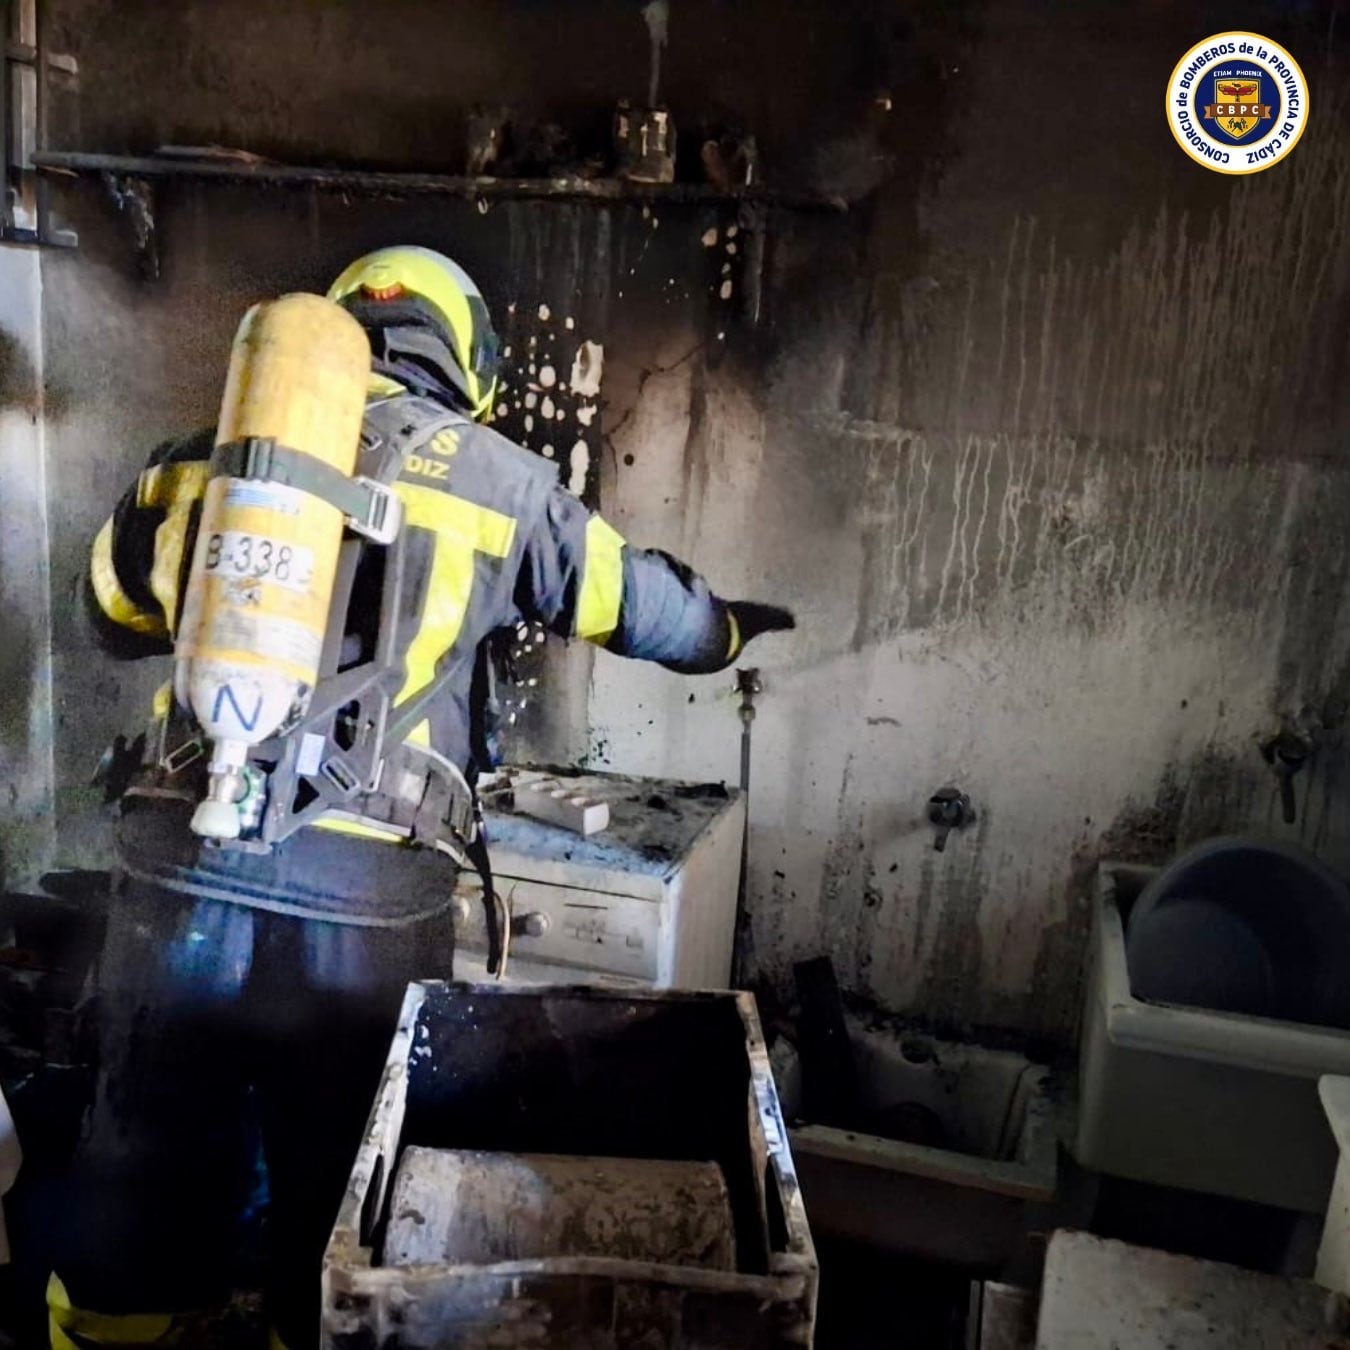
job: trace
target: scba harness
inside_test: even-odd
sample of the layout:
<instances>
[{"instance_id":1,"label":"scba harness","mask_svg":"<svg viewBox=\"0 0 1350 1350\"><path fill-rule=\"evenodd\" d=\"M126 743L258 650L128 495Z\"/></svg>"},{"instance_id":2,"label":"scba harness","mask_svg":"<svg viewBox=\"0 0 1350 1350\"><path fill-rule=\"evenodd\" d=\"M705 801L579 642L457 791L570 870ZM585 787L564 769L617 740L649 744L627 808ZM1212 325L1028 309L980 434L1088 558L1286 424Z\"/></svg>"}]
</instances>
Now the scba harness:
<instances>
[{"instance_id":1,"label":"scba harness","mask_svg":"<svg viewBox=\"0 0 1350 1350\"><path fill-rule=\"evenodd\" d=\"M471 426L463 416L428 399L405 395L367 404L355 477L348 477L295 450L256 438L219 445L212 456L210 476L289 486L320 497L343 512L347 527L340 551L317 680L306 710L288 721L285 731L250 748L238 800L239 838L219 840L212 846L266 854L305 826L325 824L439 850L481 875L487 927L489 973L500 971L506 925L494 888L478 796L458 766L428 745L411 739L452 673L443 670L418 692L394 705L406 675L396 641L406 619L408 548L394 485L407 464L424 457L435 438ZM208 743L191 716L171 698L150 733L154 754L131 778L126 796L200 800L206 780ZM359 568L373 564L380 575L378 617L353 659L348 620Z\"/></svg>"}]
</instances>

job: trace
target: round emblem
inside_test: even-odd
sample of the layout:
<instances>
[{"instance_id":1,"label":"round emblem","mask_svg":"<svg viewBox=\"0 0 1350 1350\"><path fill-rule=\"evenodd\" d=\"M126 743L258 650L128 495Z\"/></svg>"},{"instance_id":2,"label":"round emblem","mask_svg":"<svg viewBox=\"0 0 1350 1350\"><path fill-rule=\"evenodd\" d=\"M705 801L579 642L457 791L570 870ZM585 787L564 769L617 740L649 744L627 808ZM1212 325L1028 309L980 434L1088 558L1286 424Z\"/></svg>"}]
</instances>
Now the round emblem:
<instances>
[{"instance_id":1,"label":"round emblem","mask_svg":"<svg viewBox=\"0 0 1350 1350\"><path fill-rule=\"evenodd\" d=\"M1300 139L1308 119L1308 94L1302 71L1293 56L1279 44L1255 33L1236 31L1216 34L1196 44L1182 56L1172 73L1167 92L1166 111L1169 126L1180 147L1194 160L1217 173L1237 174L1260 172L1286 157Z\"/></svg>"}]
</instances>

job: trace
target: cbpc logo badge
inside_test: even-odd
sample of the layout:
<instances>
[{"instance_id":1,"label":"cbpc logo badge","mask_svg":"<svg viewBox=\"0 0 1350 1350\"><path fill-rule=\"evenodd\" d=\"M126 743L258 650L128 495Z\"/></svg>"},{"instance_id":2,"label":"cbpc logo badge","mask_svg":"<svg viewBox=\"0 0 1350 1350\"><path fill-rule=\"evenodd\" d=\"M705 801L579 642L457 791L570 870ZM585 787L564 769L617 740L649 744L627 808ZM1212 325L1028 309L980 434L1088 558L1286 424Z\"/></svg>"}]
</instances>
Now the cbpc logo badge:
<instances>
[{"instance_id":1,"label":"cbpc logo badge","mask_svg":"<svg viewBox=\"0 0 1350 1350\"><path fill-rule=\"evenodd\" d=\"M1292 56L1280 45L1255 33L1226 31L1199 42L1182 57L1172 73L1167 96L1167 118L1174 136L1190 157L1211 170L1231 175L1259 172L1287 156L1302 135L1308 119L1308 95L1302 71Z\"/></svg>"}]
</instances>

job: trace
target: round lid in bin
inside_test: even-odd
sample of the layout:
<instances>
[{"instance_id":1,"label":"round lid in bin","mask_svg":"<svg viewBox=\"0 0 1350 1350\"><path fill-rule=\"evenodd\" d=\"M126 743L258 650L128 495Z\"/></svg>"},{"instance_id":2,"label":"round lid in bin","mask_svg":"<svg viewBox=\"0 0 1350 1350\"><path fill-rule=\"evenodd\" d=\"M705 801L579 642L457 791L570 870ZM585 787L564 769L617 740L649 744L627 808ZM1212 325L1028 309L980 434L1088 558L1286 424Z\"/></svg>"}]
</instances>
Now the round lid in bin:
<instances>
[{"instance_id":1,"label":"round lid in bin","mask_svg":"<svg viewBox=\"0 0 1350 1350\"><path fill-rule=\"evenodd\" d=\"M1132 992L1140 999L1350 1030L1350 888L1309 852L1288 844L1241 838L1220 838L1196 846L1163 870L1141 894L1127 921L1126 952Z\"/></svg>"}]
</instances>

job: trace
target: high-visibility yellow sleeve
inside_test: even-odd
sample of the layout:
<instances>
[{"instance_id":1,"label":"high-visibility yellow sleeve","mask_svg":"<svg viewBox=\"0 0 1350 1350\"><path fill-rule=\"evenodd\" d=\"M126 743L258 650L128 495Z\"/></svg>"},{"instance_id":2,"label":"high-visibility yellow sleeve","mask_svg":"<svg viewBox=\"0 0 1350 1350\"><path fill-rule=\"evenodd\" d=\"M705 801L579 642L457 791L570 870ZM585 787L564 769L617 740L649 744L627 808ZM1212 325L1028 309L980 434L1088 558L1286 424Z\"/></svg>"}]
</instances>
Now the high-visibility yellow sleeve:
<instances>
[{"instance_id":1,"label":"high-visibility yellow sleeve","mask_svg":"<svg viewBox=\"0 0 1350 1350\"><path fill-rule=\"evenodd\" d=\"M95 597L101 609L111 621L136 633L148 636L166 636L166 626L162 615L137 604L125 590L117 570L113 554L114 520L110 516L96 536L91 553L90 576Z\"/></svg>"},{"instance_id":2,"label":"high-visibility yellow sleeve","mask_svg":"<svg viewBox=\"0 0 1350 1350\"><path fill-rule=\"evenodd\" d=\"M623 538L600 516L591 516L586 526L582 581L577 609L576 634L601 645L608 641L619 624L623 592L623 552L625 545Z\"/></svg>"}]
</instances>

